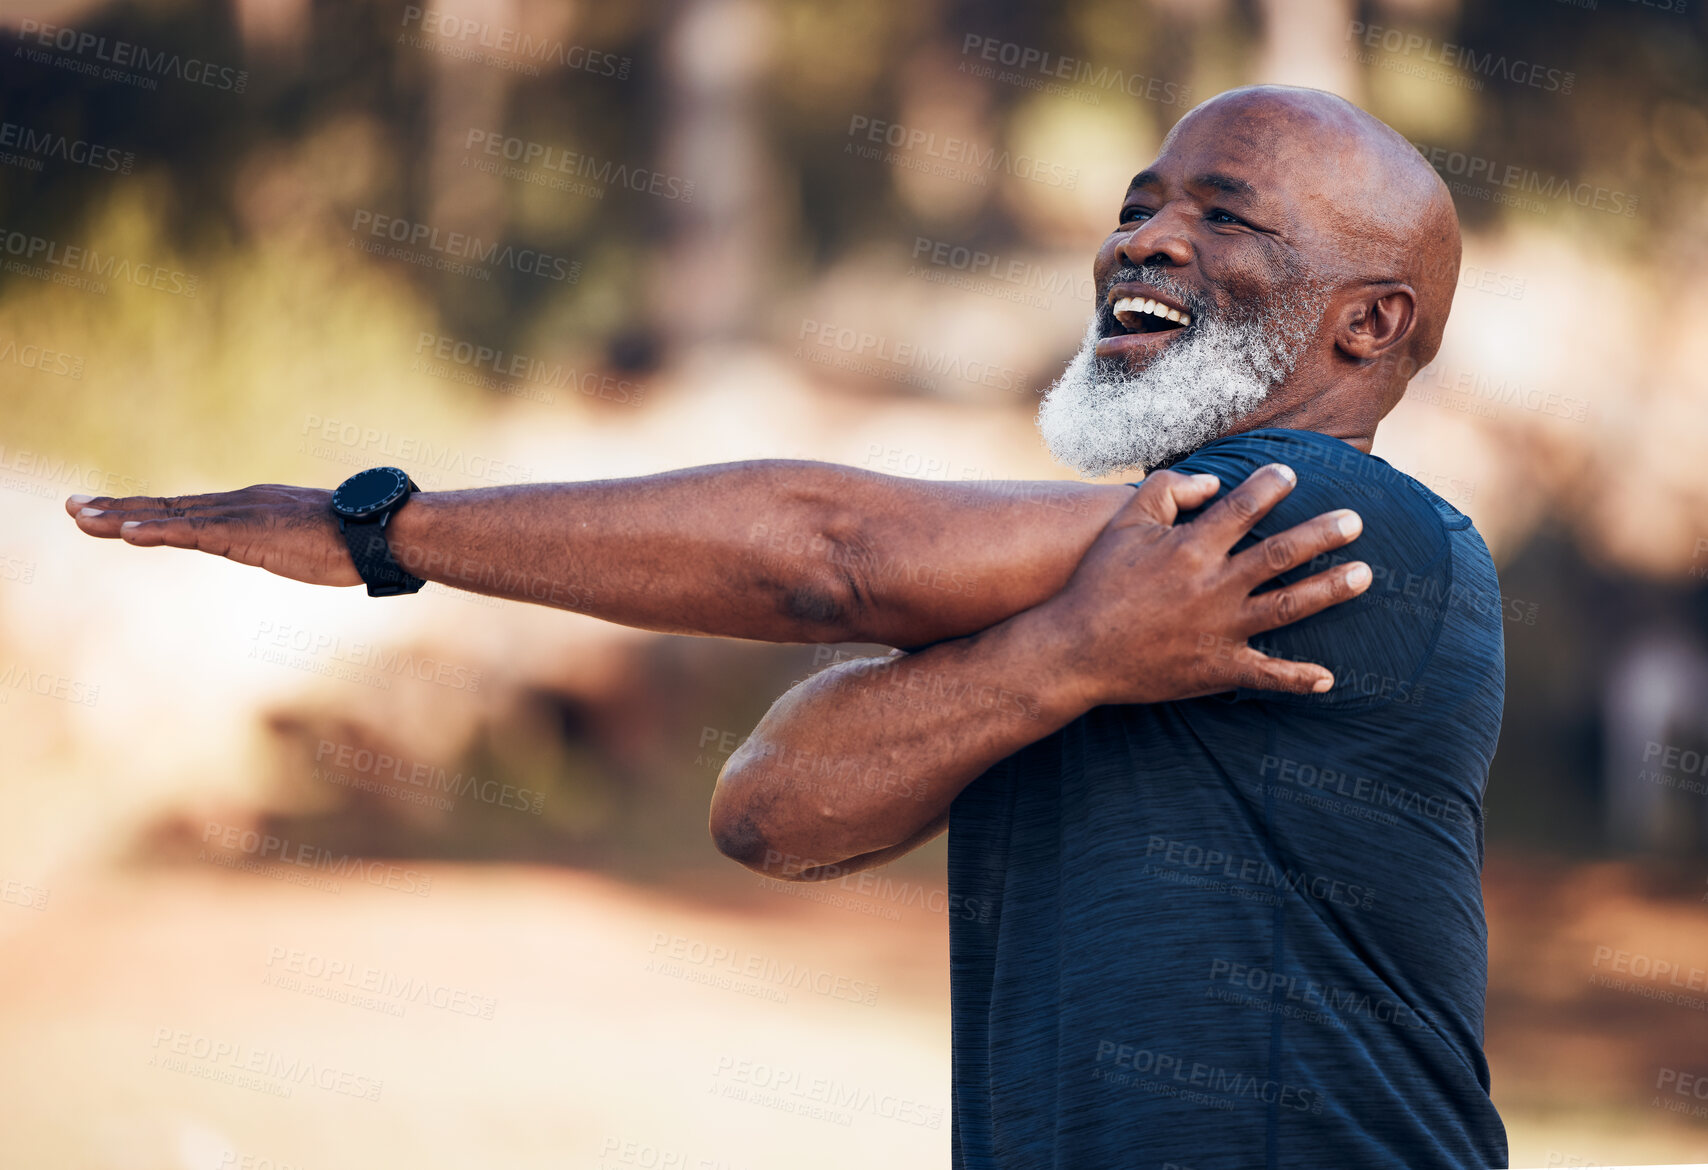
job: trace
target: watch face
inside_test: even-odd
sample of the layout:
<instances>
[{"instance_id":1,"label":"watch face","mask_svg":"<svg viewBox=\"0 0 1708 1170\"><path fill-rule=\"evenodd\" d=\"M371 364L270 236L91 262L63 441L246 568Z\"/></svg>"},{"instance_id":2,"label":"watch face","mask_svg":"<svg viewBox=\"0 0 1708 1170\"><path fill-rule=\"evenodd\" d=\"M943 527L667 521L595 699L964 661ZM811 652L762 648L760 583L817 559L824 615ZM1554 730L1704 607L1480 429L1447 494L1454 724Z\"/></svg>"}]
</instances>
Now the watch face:
<instances>
[{"instance_id":1,"label":"watch face","mask_svg":"<svg viewBox=\"0 0 1708 1170\"><path fill-rule=\"evenodd\" d=\"M332 498L332 507L335 513L350 519L362 519L383 511L406 494L408 487L408 477L402 470L392 467L377 467L354 474L336 489Z\"/></svg>"}]
</instances>

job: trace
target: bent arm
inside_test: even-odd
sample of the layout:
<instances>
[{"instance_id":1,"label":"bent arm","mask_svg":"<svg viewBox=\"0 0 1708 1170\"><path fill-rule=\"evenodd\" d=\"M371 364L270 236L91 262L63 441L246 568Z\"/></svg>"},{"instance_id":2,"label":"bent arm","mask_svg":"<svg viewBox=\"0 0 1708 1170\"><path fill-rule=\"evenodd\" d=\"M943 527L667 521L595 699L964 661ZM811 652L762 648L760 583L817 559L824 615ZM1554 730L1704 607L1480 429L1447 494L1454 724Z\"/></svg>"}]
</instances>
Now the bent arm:
<instances>
[{"instance_id":1,"label":"bent arm","mask_svg":"<svg viewBox=\"0 0 1708 1170\"><path fill-rule=\"evenodd\" d=\"M638 478L422 493L395 515L390 540L395 555L411 572L446 585L567 608L624 625L666 632L740 637L777 642L867 642L900 647L920 646L985 628L1056 593L1131 487L1058 482L932 482L807 461L760 461L691 468Z\"/></svg>"},{"instance_id":2,"label":"bent arm","mask_svg":"<svg viewBox=\"0 0 1708 1170\"><path fill-rule=\"evenodd\" d=\"M1368 587L1372 574L1360 561L1256 594L1264 582L1356 538L1362 526L1352 512L1329 512L1235 553L1230 549L1292 486L1290 470L1262 468L1191 524L1174 526L1181 510L1201 507L1215 491L1217 480L1162 471L1149 478L1101 532L1060 593L988 629L916 652L834 666L797 686L776 703L724 768L713 796L710 827L720 851L759 873L791 880L817 880L884 863L942 831L953 799L986 769L1099 705L1159 702L1216 693L1242 686L1321 695L1332 686L1332 674L1317 665L1269 657L1249 647L1247 639L1349 599Z\"/></svg>"},{"instance_id":3,"label":"bent arm","mask_svg":"<svg viewBox=\"0 0 1708 1170\"><path fill-rule=\"evenodd\" d=\"M761 874L787 880L823 880L883 863L924 843L946 828L950 804L966 785L1003 758L1064 726L1092 705L1087 695L1075 691L1073 673L1060 658L1065 643L1033 609L978 633L920 651L838 664L813 676L780 698L725 765L713 795L710 826L720 852Z\"/></svg>"}]
</instances>

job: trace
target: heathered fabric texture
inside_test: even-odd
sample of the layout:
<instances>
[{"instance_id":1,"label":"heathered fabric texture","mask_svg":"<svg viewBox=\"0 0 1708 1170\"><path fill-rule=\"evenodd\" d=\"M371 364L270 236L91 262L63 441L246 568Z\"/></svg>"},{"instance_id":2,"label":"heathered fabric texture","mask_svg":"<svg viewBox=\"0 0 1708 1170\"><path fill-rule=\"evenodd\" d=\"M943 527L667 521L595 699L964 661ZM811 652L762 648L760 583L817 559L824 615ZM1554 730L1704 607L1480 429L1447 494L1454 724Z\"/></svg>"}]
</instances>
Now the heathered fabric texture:
<instances>
[{"instance_id":1,"label":"heathered fabric texture","mask_svg":"<svg viewBox=\"0 0 1708 1170\"><path fill-rule=\"evenodd\" d=\"M991 768L954 801L949 836L954 1088L953 1161L960 1170L1203 1170L1506 1167L1507 1148L1481 1047L1487 956L1481 888L1483 789L1498 735L1505 684L1500 597L1488 549L1468 519L1413 479L1341 441L1312 432L1270 429L1217 439L1175 464L1175 471L1217 473L1224 493L1266 462L1293 466L1300 482L1245 543L1342 506L1362 514L1364 533L1343 551L1286 575L1287 582L1346 559L1370 563L1376 580L1362 597L1255 640L1266 652L1329 666L1337 686L1321 697L1246 691L1182 702L1101 707Z\"/></svg>"}]
</instances>

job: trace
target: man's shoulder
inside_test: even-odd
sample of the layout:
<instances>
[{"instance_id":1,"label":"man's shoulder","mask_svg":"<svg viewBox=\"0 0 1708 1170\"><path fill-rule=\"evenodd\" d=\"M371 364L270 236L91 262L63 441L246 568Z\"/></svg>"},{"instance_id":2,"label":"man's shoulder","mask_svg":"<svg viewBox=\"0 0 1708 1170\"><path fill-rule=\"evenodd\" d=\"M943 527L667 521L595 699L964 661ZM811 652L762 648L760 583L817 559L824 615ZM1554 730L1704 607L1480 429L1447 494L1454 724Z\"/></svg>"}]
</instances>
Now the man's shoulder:
<instances>
[{"instance_id":1,"label":"man's shoulder","mask_svg":"<svg viewBox=\"0 0 1708 1170\"><path fill-rule=\"evenodd\" d=\"M1255 470L1270 463L1284 463L1297 474L1297 485L1252 531L1255 540L1337 509L1350 507L1364 519L1364 533L1355 544L1359 560L1375 555L1394 568L1417 569L1444 556L1448 531L1469 525L1469 520L1409 475L1340 439L1312 431L1268 428L1215 439L1171 466L1183 474L1214 473L1221 481L1216 498L1236 487ZM1182 517L1195 518L1197 511Z\"/></svg>"},{"instance_id":2,"label":"man's shoulder","mask_svg":"<svg viewBox=\"0 0 1708 1170\"><path fill-rule=\"evenodd\" d=\"M1284 463L1298 474L1298 484L1289 497L1313 503L1328 496L1390 502L1426 516L1435 514L1439 497L1384 460L1335 437L1313 431L1278 428L1265 428L1214 439L1170 466L1183 474L1210 473L1222 477L1224 490L1232 488L1258 467L1271 463ZM1330 506L1353 506L1344 502Z\"/></svg>"},{"instance_id":3,"label":"man's shoulder","mask_svg":"<svg viewBox=\"0 0 1708 1170\"><path fill-rule=\"evenodd\" d=\"M1454 536L1475 534L1468 519L1418 482L1382 460L1333 437L1310 431L1266 429L1216 439L1173 466L1184 474L1209 472L1222 478L1219 494L1235 487L1260 466L1277 462L1293 467L1299 482L1236 549L1341 507L1355 510L1363 520L1362 534L1345 548L1318 558L1280 577L1276 584L1288 584L1341 563L1360 559L1372 568L1373 583L1361 596L1294 624L1252 639L1253 645L1277 656L1320 663L1336 673L1336 687L1325 696L1286 697L1254 691L1241 694L1313 709L1350 711L1422 700L1421 679L1445 618L1464 584L1455 580Z\"/></svg>"}]
</instances>

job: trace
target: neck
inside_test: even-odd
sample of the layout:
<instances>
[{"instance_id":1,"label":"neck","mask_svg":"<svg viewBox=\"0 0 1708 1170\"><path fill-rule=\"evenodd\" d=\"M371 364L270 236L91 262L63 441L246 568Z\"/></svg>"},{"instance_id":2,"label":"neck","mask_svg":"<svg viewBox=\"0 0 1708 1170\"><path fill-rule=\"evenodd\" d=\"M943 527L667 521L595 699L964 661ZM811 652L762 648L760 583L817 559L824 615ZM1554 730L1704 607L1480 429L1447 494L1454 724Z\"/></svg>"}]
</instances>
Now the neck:
<instances>
[{"instance_id":1,"label":"neck","mask_svg":"<svg viewBox=\"0 0 1708 1170\"><path fill-rule=\"evenodd\" d=\"M1343 384L1324 388L1301 384L1295 379L1282 385L1252 412L1238 421L1228 433L1241 433L1266 427L1277 427L1319 432L1344 441L1367 454L1371 451L1376 428L1382 416L1375 406L1375 396L1366 388Z\"/></svg>"}]
</instances>

